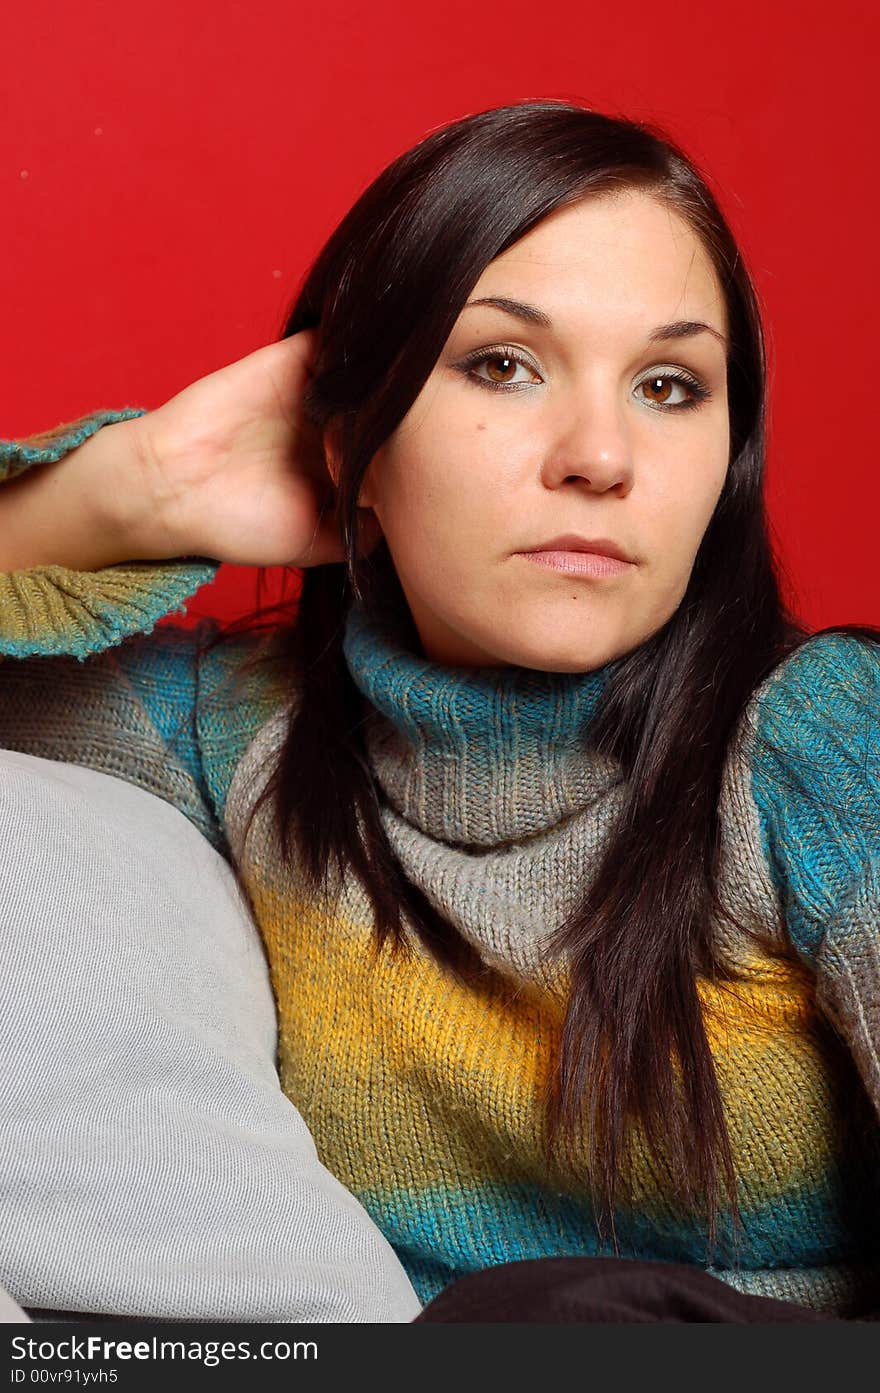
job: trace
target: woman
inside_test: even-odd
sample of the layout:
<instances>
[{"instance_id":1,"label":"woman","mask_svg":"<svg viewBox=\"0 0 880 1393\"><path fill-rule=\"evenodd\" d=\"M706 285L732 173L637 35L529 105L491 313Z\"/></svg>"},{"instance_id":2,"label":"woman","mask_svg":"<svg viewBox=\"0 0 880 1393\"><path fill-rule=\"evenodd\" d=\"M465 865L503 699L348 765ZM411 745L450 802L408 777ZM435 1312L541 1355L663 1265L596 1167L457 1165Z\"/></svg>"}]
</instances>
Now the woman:
<instances>
[{"instance_id":1,"label":"woman","mask_svg":"<svg viewBox=\"0 0 880 1393\"><path fill-rule=\"evenodd\" d=\"M8 685L40 654L66 654L35 729L3 715L2 744L58 759L104 760L60 714L58 691L99 674L116 771L138 782L137 732L114 727L120 667L151 710L159 667L164 674L162 732L188 780L150 786L183 809L233 864L266 944L278 1014L281 1084L312 1130L321 1159L376 1219L425 1303L466 1274L521 1260L612 1257L702 1269L705 1281L802 1311L856 1319L879 1306L880 1141L876 1025L880 773L870 737L880 691L879 630L849 625L810 636L784 609L763 502L765 379L759 308L742 257L705 180L660 131L560 102L536 101L481 112L436 131L385 169L351 208L309 271L280 340L192 386L154 412L105 412L6 448L5 518L1 620ZM151 628L226 562L306 568L296 621L232 633Z\"/></svg>"}]
</instances>

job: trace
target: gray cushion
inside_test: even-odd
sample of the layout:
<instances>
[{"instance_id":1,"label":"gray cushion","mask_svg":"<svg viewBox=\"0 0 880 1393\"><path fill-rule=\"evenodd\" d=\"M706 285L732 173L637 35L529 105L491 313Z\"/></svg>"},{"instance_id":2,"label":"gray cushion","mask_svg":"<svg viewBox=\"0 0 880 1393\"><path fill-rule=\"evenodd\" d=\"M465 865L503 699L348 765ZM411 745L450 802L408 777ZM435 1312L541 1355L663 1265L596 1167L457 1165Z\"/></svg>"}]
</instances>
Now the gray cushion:
<instances>
[{"instance_id":1,"label":"gray cushion","mask_svg":"<svg viewBox=\"0 0 880 1393\"><path fill-rule=\"evenodd\" d=\"M0 1018L0 1281L23 1307L175 1319L263 1321L410 1321L421 1306L391 1246L356 1199L320 1164L312 1138L298 1112L280 1090L275 1067L276 1021L263 946L228 865L181 812L150 793L103 773L11 751L0 751L0 934L4 1003Z\"/></svg>"}]
</instances>

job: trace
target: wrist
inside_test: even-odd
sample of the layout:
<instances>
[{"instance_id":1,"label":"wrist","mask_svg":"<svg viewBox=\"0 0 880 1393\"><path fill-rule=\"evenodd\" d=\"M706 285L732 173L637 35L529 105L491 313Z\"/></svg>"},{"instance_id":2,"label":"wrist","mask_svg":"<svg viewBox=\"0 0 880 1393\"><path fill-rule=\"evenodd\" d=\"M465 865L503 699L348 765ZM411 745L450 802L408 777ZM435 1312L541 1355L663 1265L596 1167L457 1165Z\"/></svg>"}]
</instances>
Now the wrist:
<instances>
[{"instance_id":1,"label":"wrist","mask_svg":"<svg viewBox=\"0 0 880 1393\"><path fill-rule=\"evenodd\" d=\"M0 494L0 567L7 572L55 565L76 570L97 570L125 559L126 545L114 498L122 499L123 493L114 477L115 456L124 449L117 432L129 422L105 424L82 443L57 460L35 465L3 484Z\"/></svg>"},{"instance_id":2,"label":"wrist","mask_svg":"<svg viewBox=\"0 0 880 1393\"><path fill-rule=\"evenodd\" d=\"M98 534L106 538L107 547L116 554L118 560L140 561L173 559L180 555L179 542L165 522L163 511L155 495L154 482L161 472L147 434L140 425L147 417L137 417L104 427L93 439L95 448L86 464L88 473L84 488L94 510L93 524Z\"/></svg>"}]
</instances>

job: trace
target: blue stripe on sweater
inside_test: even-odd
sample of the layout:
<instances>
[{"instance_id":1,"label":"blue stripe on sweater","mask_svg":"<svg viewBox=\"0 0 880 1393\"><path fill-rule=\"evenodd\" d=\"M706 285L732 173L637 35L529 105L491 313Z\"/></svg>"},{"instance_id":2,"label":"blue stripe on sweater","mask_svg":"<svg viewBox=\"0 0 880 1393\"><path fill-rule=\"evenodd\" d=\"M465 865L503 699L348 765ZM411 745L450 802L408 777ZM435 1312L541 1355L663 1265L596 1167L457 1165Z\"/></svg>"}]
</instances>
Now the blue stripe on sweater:
<instances>
[{"instance_id":1,"label":"blue stripe on sweater","mask_svg":"<svg viewBox=\"0 0 880 1393\"><path fill-rule=\"evenodd\" d=\"M456 1192L434 1188L412 1193L359 1190L358 1197L393 1246L423 1303L456 1278L495 1264L549 1256L613 1256L610 1240L599 1245L589 1201L552 1193L538 1186L500 1186L489 1183ZM739 1257L742 1268L815 1267L875 1257L880 1250L880 1166L876 1155L855 1182L852 1172L779 1197L766 1205L744 1211ZM732 1225L726 1212L718 1217L718 1248L713 1256L707 1252L705 1234L696 1221L641 1213L616 1216L620 1257L707 1265L710 1259L717 1268L733 1267Z\"/></svg>"},{"instance_id":2,"label":"blue stripe on sweater","mask_svg":"<svg viewBox=\"0 0 880 1393\"><path fill-rule=\"evenodd\" d=\"M849 635L833 634L812 638L772 675L757 702L758 741L752 767L752 788L759 815L763 848L795 949L812 964L824 934L840 906L850 899L880 858L880 648Z\"/></svg>"}]
</instances>

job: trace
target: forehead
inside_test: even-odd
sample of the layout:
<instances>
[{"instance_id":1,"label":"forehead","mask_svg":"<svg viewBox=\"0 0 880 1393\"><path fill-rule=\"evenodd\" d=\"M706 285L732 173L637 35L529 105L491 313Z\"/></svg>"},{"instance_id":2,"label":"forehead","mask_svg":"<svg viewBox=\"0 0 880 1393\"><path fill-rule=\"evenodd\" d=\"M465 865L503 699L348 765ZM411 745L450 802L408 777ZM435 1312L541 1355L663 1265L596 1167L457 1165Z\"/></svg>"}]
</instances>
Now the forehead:
<instances>
[{"instance_id":1,"label":"forehead","mask_svg":"<svg viewBox=\"0 0 880 1393\"><path fill-rule=\"evenodd\" d=\"M638 328L646 324L681 318L706 319L724 330L726 317L724 300L714 267L704 247L686 220L667 204L644 192L628 190L618 193L589 196L568 207L556 210L485 268L473 289L471 297L493 294L513 296L536 303L560 323L616 322Z\"/></svg>"}]
</instances>

